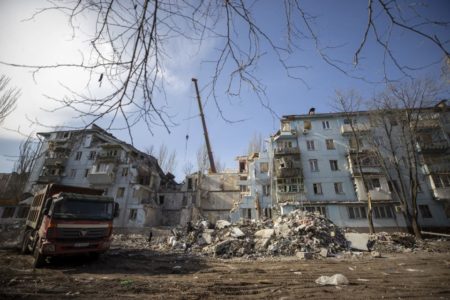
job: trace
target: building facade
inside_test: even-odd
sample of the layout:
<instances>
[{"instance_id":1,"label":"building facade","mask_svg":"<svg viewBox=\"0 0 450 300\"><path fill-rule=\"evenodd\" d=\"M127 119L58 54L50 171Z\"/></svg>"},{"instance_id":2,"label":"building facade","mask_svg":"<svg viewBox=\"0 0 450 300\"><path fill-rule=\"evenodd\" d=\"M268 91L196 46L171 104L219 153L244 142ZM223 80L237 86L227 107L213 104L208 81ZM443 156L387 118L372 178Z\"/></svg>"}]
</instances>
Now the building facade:
<instances>
[{"instance_id":1,"label":"building facade","mask_svg":"<svg viewBox=\"0 0 450 300\"><path fill-rule=\"evenodd\" d=\"M279 206L281 214L285 214L295 209L317 211L326 216L339 226L350 227L363 231L368 231L367 210L369 196L373 207L373 222L376 230L406 230L408 223L403 213L405 208L396 192L400 183L408 189L412 190L406 160L407 153L400 144L403 140L393 135L390 140L397 144L397 157L388 156L388 150L374 151L375 146L387 148L382 144L390 142L380 134L381 131L375 123L371 112L356 112L351 115L340 113L311 114L284 116L281 121L281 130L271 137L272 148L271 153L273 168L274 203ZM445 106L444 109L430 108L420 112L417 128L412 129L414 136L412 148L419 162L410 169L417 169L417 196L418 220L421 227L425 229L441 229L450 227L449 201L450 195L449 114ZM387 161L400 160L397 173ZM401 134L396 124L391 123L393 134ZM409 208L412 208L411 196L408 191ZM395 115L401 119L402 113Z\"/></svg>"},{"instance_id":2,"label":"building facade","mask_svg":"<svg viewBox=\"0 0 450 300\"><path fill-rule=\"evenodd\" d=\"M83 130L61 131L37 133L41 140L38 156L33 166L26 189L31 192L35 192L46 184L55 183L72 186L89 187L105 190L105 195L113 197L120 207L120 214L114 221L115 227L137 227L159 225L161 216L162 207L158 201L157 194L160 188L169 188L174 184L173 177L164 174L155 158L138 150L132 146L116 138L98 126L94 125L89 129Z\"/></svg>"}]
</instances>

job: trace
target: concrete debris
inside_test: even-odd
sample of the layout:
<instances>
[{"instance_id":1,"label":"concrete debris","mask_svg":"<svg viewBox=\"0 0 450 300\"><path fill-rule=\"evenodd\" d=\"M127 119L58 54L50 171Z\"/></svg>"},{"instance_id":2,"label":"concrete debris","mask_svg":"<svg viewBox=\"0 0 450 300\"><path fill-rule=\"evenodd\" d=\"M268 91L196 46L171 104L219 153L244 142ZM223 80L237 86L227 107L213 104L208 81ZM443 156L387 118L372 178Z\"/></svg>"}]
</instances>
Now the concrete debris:
<instances>
[{"instance_id":1,"label":"concrete debris","mask_svg":"<svg viewBox=\"0 0 450 300\"><path fill-rule=\"evenodd\" d=\"M376 251L372 251L371 254L372 257L377 258L381 258L382 257L380 252Z\"/></svg>"},{"instance_id":2,"label":"concrete debris","mask_svg":"<svg viewBox=\"0 0 450 300\"><path fill-rule=\"evenodd\" d=\"M308 252L304 252L300 251L296 253L296 257L298 257L300 259L309 260L307 259L312 259L313 257L313 253Z\"/></svg>"},{"instance_id":3,"label":"concrete debris","mask_svg":"<svg viewBox=\"0 0 450 300\"><path fill-rule=\"evenodd\" d=\"M231 226L231 223L229 221L223 220L218 220L215 225L216 230L217 229L221 229Z\"/></svg>"},{"instance_id":4,"label":"concrete debris","mask_svg":"<svg viewBox=\"0 0 450 300\"><path fill-rule=\"evenodd\" d=\"M365 233L353 233L347 232L349 233L345 233L345 237L349 242L349 247L352 249L362 251L367 251L369 250L368 246L369 240L369 234Z\"/></svg>"},{"instance_id":5,"label":"concrete debris","mask_svg":"<svg viewBox=\"0 0 450 300\"><path fill-rule=\"evenodd\" d=\"M335 274L331 276L321 276L315 281L317 284L324 285L332 285L336 286L341 285L348 285L349 283L348 279L343 275L341 274Z\"/></svg>"},{"instance_id":6,"label":"concrete debris","mask_svg":"<svg viewBox=\"0 0 450 300\"><path fill-rule=\"evenodd\" d=\"M371 250L375 250L384 253L410 252L416 249L422 249L427 248L423 241L416 240L415 236L407 233L400 232L392 233L381 232L371 235L369 243Z\"/></svg>"},{"instance_id":7,"label":"concrete debris","mask_svg":"<svg viewBox=\"0 0 450 300\"><path fill-rule=\"evenodd\" d=\"M282 255L286 256L301 255L297 252L309 253L304 255L302 259L307 259L311 256L327 256L345 250L347 246L347 241L341 229L319 214L297 210L287 215L280 217L273 222L269 220L260 221L252 220L243 220L232 226L224 226L225 222L219 221L214 230L206 228L199 222L192 224L192 231L185 235L179 234L174 235L178 242L191 245L189 251L202 253L224 258L239 257L253 257L276 256ZM211 241L206 241L204 232Z\"/></svg>"}]
</instances>

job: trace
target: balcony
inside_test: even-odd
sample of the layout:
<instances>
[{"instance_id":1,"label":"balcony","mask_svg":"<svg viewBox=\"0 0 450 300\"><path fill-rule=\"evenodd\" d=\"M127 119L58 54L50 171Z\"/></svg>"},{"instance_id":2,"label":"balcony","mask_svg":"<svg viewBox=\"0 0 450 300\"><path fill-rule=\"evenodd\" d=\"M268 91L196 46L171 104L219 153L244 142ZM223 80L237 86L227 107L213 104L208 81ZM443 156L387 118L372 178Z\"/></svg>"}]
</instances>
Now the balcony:
<instances>
[{"instance_id":1,"label":"balcony","mask_svg":"<svg viewBox=\"0 0 450 300\"><path fill-rule=\"evenodd\" d=\"M439 121L439 119L435 118L437 119L427 119L419 120L416 125L416 129L419 130L428 130L437 128L440 126ZM414 126L414 124L410 125L413 126Z\"/></svg>"},{"instance_id":2,"label":"balcony","mask_svg":"<svg viewBox=\"0 0 450 300\"><path fill-rule=\"evenodd\" d=\"M444 161L440 163L432 162L434 163L425 163L422 168L424 173L424 174L441 173L450 173L450 162L444 162Z\"/></svg>"},{"instance_id":3,"label":"balcony","mask_svg":"<svg viewBox=\"0 0 450 300\"><path fill-rule=\"evenodd\" d=\"M96 157L96 162L99 163L119 163L120 159L120 157L118 156L113 156L102 153L99 153Z\"/></svg>"},{"instance_id":4,"label":"balcony","mask_svg":"<svg viewBox=\"0 0 450 300\"><path fill-rule=\"evenodd\" d=\"M56 183L60 181L61 177L60 175L42 175L38 177L37 183L42 183L47 184L52 183Z\"/></svg>"},{"instance_id":5,"label":"balcony","mask_svg":"<svg viewBox=\"0 0 450 300\"><path fill-rule=\"evenodd\" d=\"M274 154L277 155L291 155L300 154L300 149L297 147L290 147L292 148L287 147L285 148L275 148L274 150Z\"/></svg>"},{"instance_id":6,"label":"balcony","mask_svg":"<svg viewBox=\"0 0 450 300\"><path fill-rule=\"evenodd\" d=\"M361 171L360 170L358 166L351 165L350 167L350 171L353 176L361 176L361 173L362 172L364 174L379 174L383 173L383 172L380 166L369 166L367 165L361 166Z\"/></svg>"},{"instance_id":7,"label":"balcony","mask_svg":"<svg viewBox=\"0 0 450 300\"><path fill-rule=\"evenodd\" d=\"M365 132L370 130L370 125L368 124L363 123L360 123L356 124L352 124L354 125L347 124L343 124L341 127L341 133L342 135L346 135L353 134L352 127L353 125L353 128L356 132L357 133Z\"/></svg>"},{"instance_id":8,"label":"balcony","mask_svg":"<svg viewBox=\"0 0 450 300\"><path fill-rule=\"evenodd\" d=\"M295 193L277 193L277 199L278 203L283 204L283 203L288 204L290 203L295 204L305 200L305 197L303 193L299 192Z\"/></svg>"},{"instance_id":9,"label":"balcony","mask_svg":"<svg viewBox=\"0 0 450 300\"><path fill-rule=\"evenodd\" d=\"M67 160L67 158L46 158L44 162L44 166L49 167L53 167L64 166Z\"/></svg>"},{"instance_id":10,"label":"balcony","mask_svg":"<svg viewBox=\"0 0 450 300\"><path fill-rule=\"evenodd\" d=\"M433 189L433 193L434 197L438 200L449 200L450 198L450 187L443 187L441 188L435 188Z\"/></svg>"},{"instance_id":11,"label":"balcony","mask_svg":"<svg viewBox=\"0 0 450 300\"><path fill-rule=\"evenodd\" d=\"M99 172L89 173L87 177L89 182L92 184L97 185L95 184L99 185L112 184L110 183L114 182L115 176L113 172L109 171L105 172Z\"/></svg>"},{"instance_id":12,"label":"balcony","mask_svg":"<svg viewBox=\"0 0 450 300\"><path fill-rule=\"evenodd\" d=\"M301 169L295 168L280 168L275 171L275 176L278 178L297 177L301 175Z\"/></svg>"},{"instance_id":13,"label":"balcony","mask_svg":"<svg viewBox=\"0 0 450 300\"><path fill-rule=\"evenodd\" d=\"M443 151L448 149L450 145L449 144L447 141L441 141L439 142L428 142L430 143L423 142L419 142L420 151L423 153L439 153Z\"/></svg>"},{"instance_id":14,"label":"balcony","mask_svg":"<svg viewBox=\"0 0 450 300\"><path fill-rule=\"evenodd\" d=\"M370 190L369 189L369 194L373 202L382 201L391 201L392 199L391 193L388 191L378 188ZM358 192L358 200L361 201L368 201L366 192L361 194L361 196Z\"/></svg>"}]
</instances>

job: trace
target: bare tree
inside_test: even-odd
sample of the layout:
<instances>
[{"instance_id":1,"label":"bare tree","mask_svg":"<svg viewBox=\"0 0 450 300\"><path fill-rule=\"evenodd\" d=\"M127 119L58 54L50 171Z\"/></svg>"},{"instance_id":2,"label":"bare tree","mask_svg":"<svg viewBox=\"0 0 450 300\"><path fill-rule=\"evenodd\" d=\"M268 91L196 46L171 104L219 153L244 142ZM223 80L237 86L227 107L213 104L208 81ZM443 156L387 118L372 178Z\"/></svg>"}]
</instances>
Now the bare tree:
<instances>
[{"instance_id":1,"label":"bare tree","mask_svg":"<svg viewBox=\"0 0 450 300\"><path fill-rule=\"evenodd\" d=\"M157 154L154 145L151 146L146 149L146 153L148 154L156 157L160 166L162 170L166 173L168 172L173 173L175 169L177 164L176 157L176 151L169 152L168 148L165 144L161 144L159 148L158 149Z\"/></svg>"},{"instance_id":2,"label":"bare tree","mask_svg":"<svg viewBox=\"0 0 450 300\"><path fill-rule=\"evenodd\" d=\"M306 62L292 65L290 58L306 43L312 44L321 58L330 66L351 77L366 80L355 67L364 63L362 56L369 46L375 45L384 52L384 80L391 80L388 66L393 66L393 73L400 73L411 78L415 71L435 63L428 61L419 66L404 63L404 53L393 51L391 43L398 33L410 33L419 41L431 44L441 53L443 59L449 59L448 38L445 30L449 24L448 20L432 20L427 17L425 5L407 2L380 0L369 0L366 10L354 13L367 13L367 22L361 33L361 41L352 51L344 51L352 58L339 56L336 45L329 45L321 40L316 27L320 19L312 15L300 0L284 0L280 6L281 13L272 15L282 17L273 24L282 24L286 39L279 39L279 32L265 27L266 20L258 15L258 2L239 0L220 0L192 2L185 0L176 1L162 0L62 0L49 2L50 7L39 10L31 19L50 11L58 11L65 15L72 26L74 35L79 33L78 25L87 18L94 18L95 24L88 36L90 49L83 54L79 61L59 63L52 65L28 65L12 62L0 62L9 66L30 68L35 72L45 69L70 68L80 69L88 71L86 92L74 90L67 86L67 96L56 99L62 108L70 107L79 113L81 117L87 117L87 126L104 117L110 117L110 125L124 121L133 144L131 128L142 120L151 133L154 126L164 126L169 132L172 120L167 111L167 103L163 100L167 71L167 64L176 52L170 50L171 42L183 40L196 42L200 50L208 41L214 41L217 53L209 62L213 68L207 94L213 97L219 113L223 116L222 104L216 96L219 82L225 84L226 93L230 96L239 95L242 89L248 88L256 93L262 106L270 109L265 93L265 87L255 74L256 68L266 53L271 53L289 77L303 82L302 72L309 67ZM91 92L100 85L107 88L101 93Z\"/></svg>"},{"instance_id":3,"label":"bare tree","mask_svg":"<svg viewBox=\"0 0 450 300\"><path fill-rule=\"evenodd\" d=\"M378 96L374 111L371 115L371 121L377 129L375 137L372 142L386 175L390 181L392 190L401 203L402 212L416 237L421 239L421 232L418 220L418 213L417 198L420 187L420 157L417 147L419 142L421 121L426 118L428 112L426 108L436 101L437 89L432 82L425 80L415 80L409 83L394 85L390 85L384 93Z\"/></svg>"},{"instance_id":4,"label":"bare tree","mask_svg":"<svg viewBox=\"0 0 450 300\"><path fill-rule=\"evenodd\" d=\"M362 181L364 190L362 193L366 193L367 199L367 205L368 211L367 216L370 234L375 233L375 230L373 222L373 210L372 201L365 172L363 170L362 160L372 153L363 153L362 149L361 140L365 135L367 138L366 130L360 130L365 128L360 128L360 124L357 123L362 104L362 98L353 90L347 91L349 92L336 91L336 104L338 111L343 113L351 130L349 154L349 161L355 166Z\"/></svg>"},{"instance_id":5,"label":"bare tree","mask_svg":"<svg viewBox=\"0 0 450 300\"><path fill-rule=\"evenodd\" d=\"M16 176L14 181L13 181L11 189L16 199L19 201L24 192L25 186L28 180L34 162L38 154L35 141L33 139L31 134L19 145L19 155L15 163L13 172Z\"/></svg>"},{"instance_id":6,"label":"bare tree","mask_svg":"<svg viewBox=\"0 0 450 300\"><path fill-rule=\"evenodd\" d=\"M205 174L209 167L208 153L205 144L204 144L197 150L196 154L197 158L197 166L198 170L201 174Z\"/></svg>"},{"instance_id":7,"label":"bare tree","mask_svg":"<svg viewBox=\"0 0 450 300\"><path fill-rule=\"evenodd\" d=\"M8 87L11 79L4 75L0 75L0 126L9 114L15 109L17 101L20 95L20 90L17 88L12 88Z\"/></svg>"},{"instance_id":8,"label":"bare tree","mask_svg":"<svg viewBox=\"0 0 450 300\"><path fill-rule=\"evenodd\" d=\"M252 138L249 143L248 148L248 154L250 154L256 152L262 152L264 149L264 141L262 137L261 133L257 133L255 132L252 137Z\"/></svg>"},{"instance_id":9,"label":"bare tree","mask_svg":"<svg viewBox=\"0 0 450 300\"><path fill-rule=\"evenodd\" d=\"M183 172L185 176L191 175L193 170L194 166L189 160L188 163L187 161L183 167Z\"/></svg>"}]
</instances>

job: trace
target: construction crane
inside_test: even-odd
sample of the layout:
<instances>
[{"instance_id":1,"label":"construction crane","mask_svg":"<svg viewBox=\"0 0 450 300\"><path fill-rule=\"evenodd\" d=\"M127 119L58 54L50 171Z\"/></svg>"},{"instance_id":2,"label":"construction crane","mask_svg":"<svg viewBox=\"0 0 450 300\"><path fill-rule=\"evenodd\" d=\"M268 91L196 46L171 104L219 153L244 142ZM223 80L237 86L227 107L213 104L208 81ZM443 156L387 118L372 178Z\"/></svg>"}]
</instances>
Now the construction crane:
<instances>
[{"instance_id":1,"label":"construction crane","mask_svg":"<svg viewBox=\"0 0 450 300\"><path fill-rule=\"evenodd\" d=\"M212 152L207 129L202 106L200 95L196 78L192 78L195 87L197 98L200 114L201 119L203 128L208 155L210 166L210 173L217 173Z\"/></svg>"}]
</instances>

